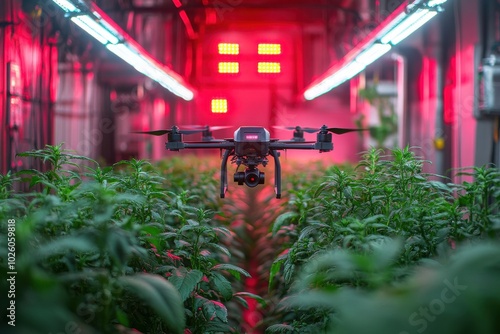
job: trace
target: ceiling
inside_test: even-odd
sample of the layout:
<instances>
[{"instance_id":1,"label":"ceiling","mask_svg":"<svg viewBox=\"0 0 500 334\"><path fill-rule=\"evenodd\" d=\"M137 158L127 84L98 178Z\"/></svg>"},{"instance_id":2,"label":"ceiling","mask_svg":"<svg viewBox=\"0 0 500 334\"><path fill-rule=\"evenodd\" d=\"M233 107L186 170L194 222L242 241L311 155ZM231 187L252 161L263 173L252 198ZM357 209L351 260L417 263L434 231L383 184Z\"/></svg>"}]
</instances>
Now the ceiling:
<instances>
[{"instance_id":1,"label":"ceiling","mask_svg":"<svg viewBox=\"0 0 500 334\"><path fill-rule=\"evenodd\" d=\"M119 23L125 30L130 31L137 21L146 18L154 18L161 21L177 20L182 28L186 30L192 29L193 33L181 34L187 39L195 42L198 37L209 29L229 30L243 26L258 26L262 29L269 25L292 24L311 34L315 34L324 40L324 45L332 50L327 51L333 60L341 57L346 53L372 29L383 17L382 13L386 13L390 10L390 6L395 7L405 0L94 0L98 6ZM119 64L112 61L107 67L111 71L107 78L112 81L137 80L133 77L133 70L128 69L125 73ZM144 35L151 34L148 29L138 30ZM116 78L117 73L124 74Z\"/></svg>"}]
</instances>

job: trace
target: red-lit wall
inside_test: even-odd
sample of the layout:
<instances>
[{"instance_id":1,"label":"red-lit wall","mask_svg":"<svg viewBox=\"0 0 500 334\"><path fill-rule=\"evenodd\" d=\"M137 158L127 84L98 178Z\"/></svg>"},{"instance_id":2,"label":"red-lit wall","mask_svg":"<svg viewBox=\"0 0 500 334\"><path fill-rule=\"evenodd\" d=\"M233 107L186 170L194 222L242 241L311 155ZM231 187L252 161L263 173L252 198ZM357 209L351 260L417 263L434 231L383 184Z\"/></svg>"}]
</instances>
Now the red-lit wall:
<instances>
[{"instance_id":1,"label":"red-lit wall","mask_svg":"<svg viewBox=\"0 0 500 334\"><path fill-rule=\"evenodd\" d=\"M197 75L196 79L199 89L199 93L196 101L197 117L201 123L239 126L244 125L253 125L269 127L276 124L276 115L285 104L293 101L297 90L295 83L297 79L298 71L295 59L297 44L300 40L297 30L293 27L277 27L273 30L265 30L259 27L254 28L250 26L236 28L229 31L208 31L198 47L199 53L196 64ZM257 65L258 61L272 61L281 63L281 73L273 74L267 74L257 73ZM258 55L257 49L258 43L274 43L281 44L281 55ZM218 43L239 43L239 55L218 55ZM214 98L228 99L228 112L223 114L216 114L211 112L211 101ZM239 73L218 74L218 64L221 61L239 62Z\"/></svg>"},{"instance_id":2,"label":"red-lit wall","mask_svg":"<svg viewBox=\"0 0 500 334\"><path fill-rule=\"evenodd\" d=\"M55 98L55 91L54 80L57 76L57 49L49 37L50 25L50 20L33 7L23 6L23 2L12 0L0 2L0 116L1 120L0 143L1 152L0 171L4 172L33 166L27 165L30 161L16 157L16 153L35 148L41 148L46 144L52 143L53 127L53 105ZM14 68L10 72L10 82L7 81L9 68Z\"/></svg>"},{"instance_id":3,"label":"red-lit wall","mask_svg":"<svg viewBox=\"0 0 500 334\"><path fill-rule=\"evenodd\" d=\"M324 124L337 127L354 127L354 116L349 111L349 106L345 100L345 91L335 92L315 101L306 103L299 94L304 85L303 72L305 66L312 66L308 63L304 64L302 57L303 35L299 26L292 24L275 25L270 27L261 27L256 21L254 25L231 26L231 29L215 29L206 31L197 47L198 55L196 62L196 84L199 88L196 100L196 119L199 124L222 125L230 125L231 129L219 131L214 135L224 138L232 137L234 130L241 126L249 125L264 126L270 131L273 138L288 139L292 138L292 131L277 130L273 126L296 126L319 127ZM335 152L320 155L317 151L290 151L286 153L287 158L308 161L312 159L326 159L340 162L357 160L358 147L356 134L350 134L342 137L334 137ZM281 66L281 72L277 74L262 74L257 71L258 61L279 62ZM282 52L278 55L259 55L257 51L259 43L280 43ZM239 74L226 74L218 73L218 64L221 61L239 62ZM217 48L219 43L238 43L240 50L238 55L220 55ZM227 113L212 113L211 100L215 98L227 99L228 107ZM307 140L315 140L315 134L306 134ZM316 54L318 61L324 54Z\"/></svg>"}]
</instances>

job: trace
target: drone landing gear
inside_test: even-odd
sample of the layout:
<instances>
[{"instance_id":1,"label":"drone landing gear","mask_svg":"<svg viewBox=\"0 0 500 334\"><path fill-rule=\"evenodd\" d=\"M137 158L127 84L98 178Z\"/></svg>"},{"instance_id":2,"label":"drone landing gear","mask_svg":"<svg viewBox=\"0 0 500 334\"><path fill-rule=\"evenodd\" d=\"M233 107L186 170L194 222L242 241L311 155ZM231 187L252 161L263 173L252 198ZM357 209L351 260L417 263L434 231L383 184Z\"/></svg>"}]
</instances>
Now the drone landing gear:
<instances>
[{"instance_id":1,"label":"drone landing gear","mask_svg":"<svg viewBox=\"0 0 500 334\"><path fill-rule=\"evenodd\" d=\"M227 179L227 162L230 155L232 150L234 149L225 149L222 158L221 169L221 173L220 198L225 198L225 194L227 191L228 186Z\"/></svg>"},{"instance_id":2,"label":"drone landing gear","mask_svg":"<svg viewBox=\"0 0 500 334\"><path fill-rule=\"evenodd\" d=\"M275 150L270 150L270 154L273 156L275 163L275 190L276 198L279 199L281 198L281 166L279 158L280 154Z\"/></svg>"}]
</instances>

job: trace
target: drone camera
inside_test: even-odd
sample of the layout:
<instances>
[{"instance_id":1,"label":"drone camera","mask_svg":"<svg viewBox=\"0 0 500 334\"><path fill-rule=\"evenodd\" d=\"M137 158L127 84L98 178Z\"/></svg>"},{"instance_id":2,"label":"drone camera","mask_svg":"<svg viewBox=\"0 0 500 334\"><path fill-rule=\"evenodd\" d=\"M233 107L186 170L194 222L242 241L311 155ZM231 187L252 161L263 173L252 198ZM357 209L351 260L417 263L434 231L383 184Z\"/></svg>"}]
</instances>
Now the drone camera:
<instances>
[{"instance_id":1,"label":"drone camera","mask_svg":"<svg viewBox=\"0 0 500 334\"><path fill-rule=\"evenodd\" d=\"M249 187L255 187L260 184L264 184L265 177L265 173L260 171L256 168L248 168L243 172L236 172L234 175L234 182L238 182L238 185L242 185L244 184L248 186Z\"/></svg>"}]
</instances>

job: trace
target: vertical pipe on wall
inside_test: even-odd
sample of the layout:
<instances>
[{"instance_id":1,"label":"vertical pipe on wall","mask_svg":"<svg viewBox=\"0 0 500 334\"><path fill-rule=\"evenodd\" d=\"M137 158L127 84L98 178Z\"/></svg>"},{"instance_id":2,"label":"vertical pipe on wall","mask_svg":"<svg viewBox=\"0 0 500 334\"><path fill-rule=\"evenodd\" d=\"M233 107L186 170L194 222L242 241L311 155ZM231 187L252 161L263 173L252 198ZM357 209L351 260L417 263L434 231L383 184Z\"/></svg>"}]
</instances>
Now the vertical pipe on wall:
<instances>
[{"instance_id":1,"label":"vertical pipe on wall","mask_svg":"<svg viewBox=\"0 0 500 334\"><path fill-rule=\"evenodd\" d=\"M460 100L462 96L462 36L461 31L462 27L461 22L461 16L462 14L460 5L460 1L454 1L454 12L456 36L455 47L457 61L456 72L456 93L455 98L459 103L455 103L456 109L456 114L454 118L453 141L454 146L453 151L455 158L452 154L453 162L454 167L462 167L462 127L463 109ZM457 174L455 182L458 183L462 183L462 176Z\"/></svg>"},{"instance_id":2,"label":"vertical pipe on wall","mask_svg":"<svg viewBox=\"0 0 500 334\"><path fill-rule=\"evenodd\" d=\"M6 82L5 67L6 69L5 50L7 45L5 32L8 25L7 12L7 1L0 1L0 74L0 130L0 173L5 173L7 170L7 159L6 155L7 149L7 124L5 108L6 100Z\"/></svg>"},{"instance_id":3,"label":"vertical pipe on wall","mask_svg":"<svg viewBox=\"0 0 500 334\"><path fill-rule=\"evenodd\" d=\"M394 58L396 61L396 67L397 77L396 81L397 87L397 104L398 130L398 143L399 147L403 148L409 142L408 133L408 129L406 128L407 120L406 122L407 104L407 63L406 59L403 55L399 54L394 54Z\"/></svg>"},{"instance_id":4,"label":"vertical pipe on wall","mask_svg":"<svg viewBox=\"0 0 500 334\"><path fill-rule=\"evenodd\" d=\"M9 90L10 90L10 68L9 64L12 64L12 52L9 43L14 33L14 0L9 1L2 1L3 7L3 13L2 20L3 24L2 35L2 43L3 57L1 58L0 65L2 68L1 82L0 87L3 85L0 107L3 104L2 110L3 114L1 119L2 125L1 137L2 145L2 151L1 155L3 163L3 172L6 172L12 169L12 160L14 136L14 132L12 128L10 119L11 115L11 98ZM22 108L21 104L18 108Z\"/></svg>"},{"instance_id":5,"label":"vertical pipe on wall","mask_svg":"<svg viewBox=\"0 0 500 334\"><path fill-rule=\"evenodd\" d=\"M445 76L445 67L443 55L441 51L441 47L436 47L436 57L437 61L436 64L436 99L435 122L435 131L434 135L435 151L434 159L435 173L441 175L445 175L446 171L445 164L445 159L444 146L440 145L444 143L445 126L444 121L444 109L443 94L445 86L444 78Z\"/></svg>"}]
</instances>

